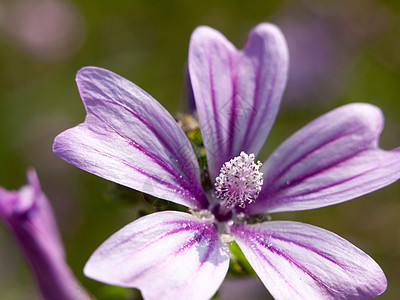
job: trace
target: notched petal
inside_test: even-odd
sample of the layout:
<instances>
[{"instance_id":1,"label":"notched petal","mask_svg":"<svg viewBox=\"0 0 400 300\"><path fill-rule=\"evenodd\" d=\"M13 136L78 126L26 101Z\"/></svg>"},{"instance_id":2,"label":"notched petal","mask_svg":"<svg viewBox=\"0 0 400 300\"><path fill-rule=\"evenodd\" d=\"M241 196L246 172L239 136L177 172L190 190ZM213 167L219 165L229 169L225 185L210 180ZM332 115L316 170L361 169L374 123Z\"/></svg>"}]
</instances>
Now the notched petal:
<instances>
[{"instance_id":1,"label":"notched petal","mask_svg":"<svg viewBox=\"0 0 400 300\"><path fill-rule=\"evenodd\" d=\"M218 230L213 223L200 221L191 215L185 213L168 211L148 215L126 226L112 236L95 251L86 265L84 271L88 277L110 284L122 286L139 288L145 299L207 299L212 297L219 287L226 275L229 264L228 246L219 239Z\"/></svg>"},{"instance_id":2,"label":"notched petal","mask_svg":"<svg viewBox=\"0 0 400 300\"><path fill-rule=\"evenodd\" d=\"M246 45L242 51L237 50L222 34L215 30L204 26L197 28L192 35L189 48L189 71L207 157L211 178L216 178L219 170L223 163L238 155L241 151L258 154L271 128L275 118L286 81L288 65L288 53L286 43L282 34L278 28L270 24L260 24L251 31Z\"/></svg>"},{"instance_id":3,"label":"notched petal","mask_svg":"<svg viewBox=\"0 0 400 300\"><path fill-rule=\"evenodd\" d=\"M275 299L367 299L375 297L381 294L386 290L387 283L384 273L374 260L350 243L335 234L320 228L302 223L285 221L276 221L253 225L235 225L230 229L237 243L264 284Z\"/></svg>"},{"instance_id":4,"label":"notched petal","mask_svg":"<svg viewBox=\"0 0 400 300\"><path fill-rule=\"evenodd\" d=\"M206 208L208 203L200 183L200 174L197 160L189 141L172 116L154 99L144 91L129 81L107 70L94 67L88 67L80 70L77 75L78 88L87 112L85 122L58 135L54 141L53 150L58 156L70 163L84 170L120 184L158 197L191 207Z\"/></svg>"},{"instance_id":5,"label":"notched petal","mask_svg":"<svg viewBox=\"0 0 400 300\"><path fill-rule=\"evenodd\" d=\"M322 116L310 123L287 139L271 156L263 165L264 183L257 202L247 208L247 213L258 213L300 210L316 208L334 204L349 200L383 187L397 180L400 176L400 148L390 151L381 150L378 146L378 141L383 125L383 117L381 111L376 107L369 104L356 103L340 107Z\"/></svg>"}]
</instances>

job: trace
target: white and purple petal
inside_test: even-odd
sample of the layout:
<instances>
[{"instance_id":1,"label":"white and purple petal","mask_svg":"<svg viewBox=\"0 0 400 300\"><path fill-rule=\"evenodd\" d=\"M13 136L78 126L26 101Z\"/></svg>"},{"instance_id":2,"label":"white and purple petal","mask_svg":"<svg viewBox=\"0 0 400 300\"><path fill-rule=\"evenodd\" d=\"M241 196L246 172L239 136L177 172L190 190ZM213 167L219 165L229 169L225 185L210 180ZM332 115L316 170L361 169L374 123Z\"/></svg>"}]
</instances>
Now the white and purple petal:
<instances>
[{"instance_id":1,"label":"white and purple petal","mask_svg":"<svg viewBox=\"0 0 400 300\"><path fill-rule=\"evenodd\" d=\"M221 33L211 28L203 26L196 29L192 35L189 48L189 71L204 144L206 150L209 170L212 179L216 178L223 163L238 155L242 151L249 153L258 153L266 139L275 119L287 77L288 63L288 52L285 40L279 29L273 25L264 23L257 26L251 31L245 48L241 51L237 50Z\"/></svg>"},{"instance_id":2,"label":"white and purple petal","mask_svg":"<svg viewBox=\"0 0 400 300\"><path fill-rule=\"evenodd\" d=\"M311 225L296 222L282 221L275 221L252 225L233 225L230 230L244 254L268 290L275 299L369 299L379 295L385 291L387 283L384 273L374 260L359 249L342 238L331 232Z\"/></svg>"},{"instance_id":3,"label":"white and purple petal","mask_svg":"<svg viewBox=\"0 0 400 300\"><path fill-rule=\"evenodd\" d=\"M220 240L217 226L209 221L201 221L188 213L167 211L152 214L141 218L129 224L114 234L95 251L87 263L84 270L86 276L113 285L140 288L144 299L210 299L218 289L227 272L229 264L229 250L227 245Z\"/></svg>"},{"instance_id":4,"label":"white and purple petal","mask_svg":"<svg viewBox=\"0 0 400 300\"><path fill-rule=\"evenodd\" d=\"M381 150L378 146L378 140L383 127L383 117L381 111L375 106L368 104L357 103L343 106L332 111L318 118L291 136L270 156L261 169L264 175L264 183L259 196L255 203L246 207L246 213L259 213L300 210L316 208L334 204L349 200L378 189L390 184L400 178L400 148L390 151Z\"/></svg>"},{"instance_id":5,"label":"white and purple petal","mask_svg":"<svg viewBox=\"0 0 400 300\"><path fill-rule=\"evenodd\" d=\"M86 67L79 71L76 78L79 91L87 112L85 122L58 135L54 141L53 150L59 157L80 168L104 178L154 196L191 207L207 208L208 202L201 187L199 169L196 157L189 141L172 116L151 96L131 82L107 70L94 67Z\"/></svg>"}]
</instances>

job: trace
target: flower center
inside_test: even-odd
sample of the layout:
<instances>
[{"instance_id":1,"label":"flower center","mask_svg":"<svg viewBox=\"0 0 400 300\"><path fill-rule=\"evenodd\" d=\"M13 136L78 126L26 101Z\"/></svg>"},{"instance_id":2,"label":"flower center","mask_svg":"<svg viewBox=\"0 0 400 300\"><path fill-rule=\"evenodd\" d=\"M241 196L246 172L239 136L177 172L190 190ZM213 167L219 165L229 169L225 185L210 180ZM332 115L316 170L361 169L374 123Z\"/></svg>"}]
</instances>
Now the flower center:
<instances>
[{"instance_id":1,"label":"flower center","mask_svg":"<svg viewBox=\"0 0 400 300\"><path fill-rule=\"evenodd\" d=\"M220 204L229 210L236 206L243 207L255 201L261 190L263 182L263 175L259 170L262 164L259 160L256 164L254 154L249 155L242 151L239 156L236 157L225 163L221 168L219 176L216 178L215 187L215 195L222 203Z\"/></svg>"}]
</instances>

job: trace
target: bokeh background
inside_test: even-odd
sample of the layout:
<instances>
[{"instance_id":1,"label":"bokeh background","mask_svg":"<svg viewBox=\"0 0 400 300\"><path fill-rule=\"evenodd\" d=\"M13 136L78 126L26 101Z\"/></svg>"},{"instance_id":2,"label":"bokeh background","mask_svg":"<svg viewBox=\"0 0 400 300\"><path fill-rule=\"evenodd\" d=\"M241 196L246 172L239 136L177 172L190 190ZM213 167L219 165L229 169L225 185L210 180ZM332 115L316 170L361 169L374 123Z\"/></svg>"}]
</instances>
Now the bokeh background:
<instances>
[{"instance_id":1,"label":"bokeh background","mask_svg":"<svg viewBox=\"0 0 400 300\"><path fill-rule=\"evenodd\" d=\"M274 148L292 133L316 117L338 106L352 102L367 102L377 105L383 110L386 122L380 143L381 147L388 150L400 146L400 0L363 0L243 1L235 0L211 1L97 0L0 0L0 185L9 189L18 189L25 181L26 166L34 166L37 170L44 190L53 205L65 243L69 263L76 275L87 289L99 299L134 299L138 292L105 286L84 277L82 271L84 264L96 247L115 231L138 217L139 210L152 208L139 194L132 193L127 197L111 183L69 165L54 155L51 150L52 141L58 133L83 121L85 114L74 80L76 71L83 66L94 65L109 69L133 81L156 98L174 115L187 109L184 78L188 44L191 32L198 25L208 25L222 31L239 49L244 45L249 30L258 23L267 21L279 25L287 39L291 59L288 85L276 123L259 158L262 162ZM346 203L316 210L272 215L273 219L289 219L310 223L337 233L362 249L378 262L386 274L389 288L379 299L399 299L400 293L400 182L388 187ZM0 299L5 300L40 299L32 282L28 268L9 232L0 224ZM255 296L259 284L250 279L245 282L227 284L221 293L230 299ZM261 299L267 299L267 293L262 287L258 294Z\"/></svg>"}]
</instances>

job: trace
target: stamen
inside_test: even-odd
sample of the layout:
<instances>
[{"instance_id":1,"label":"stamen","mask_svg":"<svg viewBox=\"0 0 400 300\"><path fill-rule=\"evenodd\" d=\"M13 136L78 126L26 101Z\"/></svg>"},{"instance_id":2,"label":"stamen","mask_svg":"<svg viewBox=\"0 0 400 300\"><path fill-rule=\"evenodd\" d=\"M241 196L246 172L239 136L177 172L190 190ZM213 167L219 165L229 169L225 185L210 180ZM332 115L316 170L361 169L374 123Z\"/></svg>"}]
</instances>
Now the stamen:
<instances>
[{"instance_id":1,"label":"stamen","mask_svg":"<svg viewBox=\"0 0 400 300\"><path fill-rule=\"evenodd\" d=\"M215 187L215 194L218 199L222 201L222 205L227 209L230 209L236 206L243 207L255 201L261 190L263 182L263 175L259 170L263 163L259 162L255 163L254 161L255 157L253 153L249 155L242 151L239 156L232 159L224 164L221 168L219 176L216 178Z\"/></svg>"}]
</instances>

